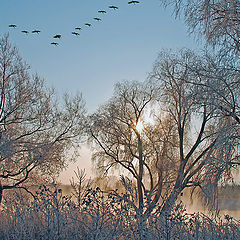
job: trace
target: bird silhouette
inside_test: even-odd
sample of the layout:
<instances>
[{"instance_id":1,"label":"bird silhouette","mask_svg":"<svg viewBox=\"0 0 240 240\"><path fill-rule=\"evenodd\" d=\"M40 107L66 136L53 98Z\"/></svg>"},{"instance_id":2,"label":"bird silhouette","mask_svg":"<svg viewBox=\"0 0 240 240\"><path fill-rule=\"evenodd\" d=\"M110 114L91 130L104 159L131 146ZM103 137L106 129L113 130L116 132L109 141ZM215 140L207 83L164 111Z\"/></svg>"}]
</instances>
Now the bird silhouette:
<instances>
[{"instance_id":1,"label":"bird silhouette","mask_svg":"<svg viewBox=\"0 0 240 240\"><path fill-rule=\"evenodd\" d=\"M102 13L105 14L107 12L104 10L99 10L98 13Z\"/></svg>"},{"instance_id":2,"label":"bird silhouette","mask_svg":"<svg viewBox=\"0 0 240 240\"><path fill-rule=\"evenodd\" d=\"M51 45L55 45L56 46L60 44L56 42L55 42L51 42Z\"/></svg>"},{"instance_id":3,"label":"bird silhouette","mask_svg":"<svg viewBox=\"0 0 240 240\"><path fill-rule=\"evenodd\" d=\"M110 9L114 9L115 10L119 8L116 6L110 5L112 6L109 6Z\"/></svg>"},{"instance_id":4,"label":"bird silhouette","mask_svg":"<svg viewBox=\"0 0 240 240\"><path fill-rule=\"evenodd\" d=\"M72 34L77 36L80 35L80 34L76 32L72 32Z\"/></svg>"},{"instance_id":5,"label":"bird silhouette","mask_svg":"<svg viewBox=\"0 0 240 240\"><path fill-rule=\"evenodd\" d=\"M82 30L82 28L80 27L75 27L75 29L76 31L71 32L72 35L78 36L80 35L78 31ZM135 0L131 0L127 2L129 5L131 4L135 5L140 3L140 1ZM114 5L109 5L108 8L111 9L116 10L120 8ZM57 34L52 37L55 39L61 39L62 37L62 35L61 34ZM101 14L105 14L108 12L106 11L101 9L97 11L97 12ZM38 35L41 31L37 29L34 29L36 30L30 31L31 33L35 34L36 32ZM11 24L7 26L10 28L15 28L18 26L14 24ZM102 21L102 19L98 17L97 17L92 18L96 21ZM50 44L56 46L60 44L57 42L51 42ZM21 32L25 34L29 34L29 30L28 32L27 30L22 30ZM91 28L92 24L88 23L83 24Z\"/></svg>"},{"instance_id":6,"label":"bird silhouette","mask_svg":"<svg viewBox=\"0 0 240 240\"><path fill-rule=\"evenodd\" d=\"M32 33L36 33L38 34L42 31L38 30L33 30Z\"/></svg>"},{"instance_id":7,"label":"bird silhouette","mask_svg":"<svg viewBox=\"0 0 240 240\"><path fill-rule=\"evenodd\" d=\"M59 34L56 35L52 38L55 38L58 39L56 38L60 39L61 37L61 35Z\"/></svg>"},{"instance_id":8,"label":"bird silhouette","mask_svg":"<svg viewBox=\"0 0 240 240\"><path fill-rule=\"evenodd\" d=\"M138 4L141 2L137 1L133 0L134 1L129 1L128 4L135 4L133 5Z\"/></svg>"}]
</instances>

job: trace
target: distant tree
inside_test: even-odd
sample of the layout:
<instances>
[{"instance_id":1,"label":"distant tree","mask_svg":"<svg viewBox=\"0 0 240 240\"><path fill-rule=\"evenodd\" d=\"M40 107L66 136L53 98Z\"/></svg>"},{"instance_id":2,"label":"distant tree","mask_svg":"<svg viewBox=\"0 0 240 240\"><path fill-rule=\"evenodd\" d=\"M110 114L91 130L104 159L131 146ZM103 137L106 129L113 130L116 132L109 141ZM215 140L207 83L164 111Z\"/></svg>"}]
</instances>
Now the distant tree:
<instances>
[{"instance_id":1,"label":"distant tree","mask_svg":"<svg viewBox=\"0 0 240 240\"><path fill-rule=\"evenodd\" d=\"M44 82L37 76L31 76L29 72L29 68L23 61L19 55L17 49L10 44L8 36L4 36L0 41L0 179L1 183L0 188L0 203L2 194L5 190L20 188L28 191L28 186L32 184L37 183L42 179L46 180L57 175L66 165L67 161L65 154L74 145L74 141L81 135L84 118L84 103L80 94L73 98L66 95L61 106L57 102L53 91L45 87Z\"/></svg>"},{"instance_id":2,"label":"distant tree","mask_svg":"<svg viewBox=\"0 0 240 240\"><path fill-rule=\"evenodd\" d=\"M79 207L82 205L84 197L89 190L92 186L93 185L93 181L91 180L87 180L86 177L86 173L85 169L81 170L77 167L77 171L74 171L76 181L73 176L72 179L70 181L71 186L73 191L72 190L72 195L77 201L77 206Z\"/></svg>"},{"instance_id":3,"label":"distant tree","mask_svg":"<svg viewBox=\"0 0 240 240\"><path fill-rule=\"evenodd\" d=\"M176 0L172 1L168 0L162 0L165 6L169 5L173 5L177 17L183 13L186 23L189 27L190 31L196 33L200 37L204 36L208 44L219 47L225 51L232 51L240 55L240 4L239 0Z\"/></svg>"}]
</instances>

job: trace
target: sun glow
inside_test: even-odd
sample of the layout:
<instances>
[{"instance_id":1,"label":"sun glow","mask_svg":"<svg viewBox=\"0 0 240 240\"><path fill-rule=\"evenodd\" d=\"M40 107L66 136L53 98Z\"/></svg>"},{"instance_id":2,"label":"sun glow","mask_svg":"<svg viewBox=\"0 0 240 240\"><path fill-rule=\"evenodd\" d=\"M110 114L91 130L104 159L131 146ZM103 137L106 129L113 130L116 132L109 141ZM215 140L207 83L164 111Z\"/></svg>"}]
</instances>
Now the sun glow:
<instances>
[{"instance_id":1,"label":"sun glow","mask_svg":"<svg viewBox=\"0 0 240 240\"><path fill-rule=\"evenodd\" d=\"M152 124L153 126L154 122L153 118L149 117L147 117L145 116L143 120L139 120L136 126L136 130L139 132L142 132L144 128L145 127L150 124L151 126Z\"/></svg>"},{"instance_id":2,"label":"sun glow","mask_svg":"<svg viewBox=\"0 0 240 240\"><path fill-rule=\"evenodd\" d=\"M145 127L153 126L155 122L154 119L151 109L147 109L149 110L145 111L143 115L138 120L136 127L136 129L139 133L143 131Z\"/></svg>"},{"instance_id":3,"label":"sun glow","mask_svg":"<svg viewBox=\"0 0 240 240\"><path fill-rule=\"evenodd\" d=\"M142 131L144 127L142 121L138 121L137 125L136 126L137 131L140 132Z\"/></svg>"}]
</instances>

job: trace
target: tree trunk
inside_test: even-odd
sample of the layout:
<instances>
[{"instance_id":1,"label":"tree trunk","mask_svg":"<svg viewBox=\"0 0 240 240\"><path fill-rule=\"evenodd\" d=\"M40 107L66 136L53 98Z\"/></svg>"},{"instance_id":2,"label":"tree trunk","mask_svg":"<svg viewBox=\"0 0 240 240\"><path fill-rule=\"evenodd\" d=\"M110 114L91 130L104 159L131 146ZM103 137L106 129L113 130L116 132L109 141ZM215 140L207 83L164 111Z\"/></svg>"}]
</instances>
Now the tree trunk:
<instances>
[{"instance_id":1,"label":"tree trunk","mask_svg":"<svg viewBox=\"0 0 240 240\"><path fill-rule=\"evenodd\" d=\"M0 206L1 204L2 198L3 188L0 180Z\"/></svg>"},{"instance_id":2,"label":"tree trunk","mask_svg":"<svg viewBox=\"0 0 240 240\"><path fill-rule=\"evenodd\" d=\"M180 189L173 188L175 189L171 192L163 206L161 210L161 212L167 212L168 210L169 214L173 209L176 202L181 191Z\"/></svg>"},{"instance_id":3,"label":"tree trunk","mask_svg":"<svg viewBox=\"0 0 240 240\"><path fill-rule=\"evenodd\" d=\"M138 191L138 195L139 209L141 215L143 212L143 195L142 186L143 170L143 159L142 146L142 142L139 134L138 137L138 145L139 161L139 172L137 185Z\"/></svg>"}]
</instances>

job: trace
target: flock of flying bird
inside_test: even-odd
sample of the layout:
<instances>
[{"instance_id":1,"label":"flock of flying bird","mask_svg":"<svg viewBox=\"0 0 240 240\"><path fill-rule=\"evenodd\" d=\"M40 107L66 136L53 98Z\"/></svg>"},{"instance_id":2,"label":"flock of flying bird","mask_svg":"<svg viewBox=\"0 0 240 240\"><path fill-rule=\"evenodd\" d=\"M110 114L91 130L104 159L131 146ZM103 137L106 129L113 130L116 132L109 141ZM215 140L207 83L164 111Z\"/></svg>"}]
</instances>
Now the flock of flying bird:
<instances>
[{"instance_id":1,"label":"flock of flying bird","mask_svg":"<svg viewBox=\"0 0 240 240\"><path fill-rule=\"evenodd\" d=\"M54 45L56 46L60 44L55 40L57 39L61 39L62 35L61 34L57 34L53 36L54 41L49 44ZM80 27L75 27L74 31L71 32L72 35L79 36L80 34L79 32L83 29ZM130 1L127 3L130 5L134 4L133 5L139 4L141 2L134 0ZM115 10L120 9L116 6L112 5L107 7L110 9L111 9ZM31 31L32 34L39 34L41 31L37 29ZM98 13L102 14L106 14L108 12L105 10L99 10ZM13 24L11 24L10 23L9 28L17 28L17 25ZM96 21L102 21L102 19L98 17L97 17L92 18ZM30 33L29 31L25 30L20 31L25 34L29 34ZM88 27L90 27L93 25L89 23L85 23L84 25Z\"/></svg>"}]
</instances>

